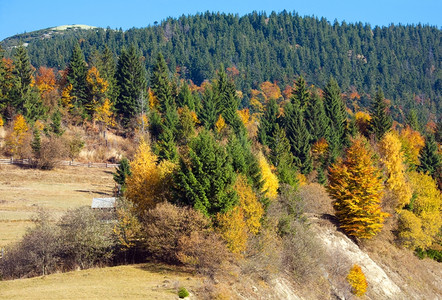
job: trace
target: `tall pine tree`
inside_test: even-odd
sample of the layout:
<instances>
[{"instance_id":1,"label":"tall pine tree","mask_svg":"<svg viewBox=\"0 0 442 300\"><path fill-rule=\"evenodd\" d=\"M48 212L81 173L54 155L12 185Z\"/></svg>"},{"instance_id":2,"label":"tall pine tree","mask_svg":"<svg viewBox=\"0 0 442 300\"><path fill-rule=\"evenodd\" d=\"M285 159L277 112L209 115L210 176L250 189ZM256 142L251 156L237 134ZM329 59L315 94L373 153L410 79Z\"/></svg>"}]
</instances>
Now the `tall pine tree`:
<instances>
[{"instance_id":1,"label":"tall pine tree","mask_svg":"<svg viewBox=\"0 0 442 300\"><path fill-rule=\"evenodd\" d=\"M291 103L288 103L285 107L284 124L288 140L290 141L291 149L295 159L295 163L300 170L304 174L309 174L311 171L313 166L312 163L312 158L310 152L310 136L308 132L307 128L305 124L303 114L299 106L299 102L293 96Z\"/></svg>"},{"instance_id":2,"label":"tall pine tree","mask_svg":"<svg viewBox=\"0 0 442 300\"><path fill-rule=\"evenodd\" d=\"M370 116L371 116L370 127L370 132L375 135L376 140L381 140L385 133L389 131L392 126L392 122L393 122L391 117L387 111L387 106L385 102L383 91L380 89L378 89L373 103L371 107Z\"/></svg>"},{"instance_id":3,"label":"tall pine tree","mask_svg":"<svg viewBox=\"0 0 442 300\"><path fill-rule=\"evenodd\" d=\"M434 138L433 134L427 134L425 141L425 146L420 150L419 157L420 164L417 169L421 172L427 173L434 177L437 170L441 165L441 158L437 151L437 145Z\"/></svg>"},{"instance_id":4,"label":"tall pine tree","mask_svg":"<svg viewBox=\"0 0 442 300\"><path fill-rule=\"evenodd\" d=\"M263 115L260 120L260 123L258 129L258 138L261 144L269 146L271 148L273 148L273 144L272 139L275 134L279 112L279 108L277 103L275 99L271 99L268 103L265 110Z\"/></svg>"},{"instance_id":5,"label":"tall pine tree","mask_svg":"<svg viewBox=\"0 0 442 300\"><path fill-rule=\"evenodd\" d=\"M124 47L121 52L117 67L117 72L116 74L117 82L120 94L115 104L115 107L124 124L128 124L133 117L139 113L139 107L138 103L140 98L146 90L146 77L144 65L141 63L140 58L134 45L131 45L127 51Z\"/></svg>"},{"instance_id":6,"label":"tall pine tree","mask_svg":"<svg viewBox=\"0 0 442 300\"><path fill-rule=\"evenodd\" d=\"M79 111L83 111L83 105L85 105L87 101L87 84L86 80L87 72L86 63L84 59L84 56L79 44L77 43L74 47L67 69L67 83L73 86L70 95L72 97L73 103Z\"/></svg>"},{"instance_id":7,"label":"tall pine tree","mask_svg":"<svg viewBox=\"0 0 442 300\"><path fill-rule=\"evenodd\" d=\"M347 123L346 112L344 103L341 97L341 93L337 81L333 78L331 78L324 89L324 107L326 115L329 121L329 141L328 139L329 147L329 158L332 163L340 153L345 145L347 144L347 135L346 131Z\"/></svg>"}]
</instances>

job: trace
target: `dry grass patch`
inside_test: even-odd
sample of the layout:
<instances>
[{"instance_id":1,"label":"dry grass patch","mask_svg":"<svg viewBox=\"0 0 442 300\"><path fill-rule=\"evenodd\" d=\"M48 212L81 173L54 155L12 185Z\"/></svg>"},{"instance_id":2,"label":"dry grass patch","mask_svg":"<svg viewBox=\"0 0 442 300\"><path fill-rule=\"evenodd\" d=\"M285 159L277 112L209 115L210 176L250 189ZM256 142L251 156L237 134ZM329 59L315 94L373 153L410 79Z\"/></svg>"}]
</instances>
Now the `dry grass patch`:
<instances>
[{"instance_id":1,"label":"dry grass patch","mask_svg":"<svg viewBox=\"0 0 442 300\"><path fill-rule=\"evenodd\" d=\"M189 292L193 293L202 284L200 279L176 268L162 265L144 264L140 265L132 265L85 270L39 277L0 282L0 299L7 299L126 299L177 299L177 292L180 287L185 287Z\"/></svg>"},{"instance_id":2,"label":"dry grass patch","mask_svg":"<svg viewBox=\"0 0 442 300\"><path fill-rule=\"evenodd\" d=\"M112 177L113 168L103 169L79 167L65 167L49 171L21 168L17 166L5 165L0 165L0 247L4 247L8 243L17 240L24 232L26 226L30 224L31 219L39 208L44 208L56 217L60 216L67 210L90 205L93 197L102 197L111 196L114 185Z\"/></svg>"}]
</instances>

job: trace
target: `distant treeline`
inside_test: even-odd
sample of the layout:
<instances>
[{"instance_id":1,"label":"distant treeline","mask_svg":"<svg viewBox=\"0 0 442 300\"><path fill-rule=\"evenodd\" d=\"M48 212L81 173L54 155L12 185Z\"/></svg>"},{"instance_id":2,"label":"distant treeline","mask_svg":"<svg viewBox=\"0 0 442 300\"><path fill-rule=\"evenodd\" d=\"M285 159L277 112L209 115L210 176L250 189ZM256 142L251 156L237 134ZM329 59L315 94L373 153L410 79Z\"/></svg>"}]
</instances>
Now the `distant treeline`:
<instances>
[{"instance_id":1,"label":"distant treeline","mask_svg":"<svg viewBox=\"0 0 442 300\"><path fill-rule=\"evenodd\" d=\"M232 68L236 86L246 93L265 81L277 82L282 88L292 84L297 75L303 75L306 81L321 87L325 86L331 76L336 78L343 91L357 90L361 95L361 105L366 107L369 100L367 95L374 94L377 87L383 88L386 98L393 100L392 113L396 120L403 121L404 113L413 108L417 110L422 121L428 118L437 119L441 112L442 75L441 68L441 29L426 25L392 25L388 27L372 27L367 24L332 23L323 18L302 17L295 13L285 12L268 14L255 12L241 17L231 14L207 13L168 19L155 26L138 29L134 28L126 31L106 29L68 31L64 35L58 34L48 39L34 39L27 47L33 67L46 66L64 70L69 60L74 46L79 40L87 61L107 45L116 56L120 55L122 48L134 43L141 51L149 76L159 52L165 56L171 71L176 71L182 79L190 79L196 84L215 77L217 69L221 63ZM8 40L3 42L3 48L7 48ZM250 96L245 94L244 105ZM12 47L8 52L15 52Z\"/></svg>"}]
</instances>

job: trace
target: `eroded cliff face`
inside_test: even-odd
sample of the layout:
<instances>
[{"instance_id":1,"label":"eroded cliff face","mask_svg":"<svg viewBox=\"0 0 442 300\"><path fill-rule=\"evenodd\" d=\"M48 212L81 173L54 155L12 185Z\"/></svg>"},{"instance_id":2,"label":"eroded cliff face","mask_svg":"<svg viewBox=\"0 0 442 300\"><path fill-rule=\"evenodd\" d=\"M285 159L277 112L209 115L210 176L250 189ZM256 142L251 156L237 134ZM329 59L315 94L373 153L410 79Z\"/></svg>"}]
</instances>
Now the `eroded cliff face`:
<instances>
[{"instance_id":1,"label":"eroded cliff face","mask_svg":"<svg viewBox=\"0 0 442 300\"><path fill-rule=\"evenodd\" d=\"M385 251L392 254L387 257L380 253L365 251L352 240L332 226L312 222L312 231L323 245L322 254L328 257L328 261L322 265L315 265L310 267L321 269L322 278L318 279L319 284L314 284L306 288L298 283L288 274L281 274L266 284L251 281L247 282L249 292L244 292L244 289L237 287L237 293L238 299L291 299L295 300L324 299L404 299L442 299L442 269L437 262L429 260L419 260L408 250L400 249L390 244L385 244ZM351 293L351 289L345 278L353 264L360 265L368 283L367 292L362 298L358 298Z\"/></svg>"}]
</instances>

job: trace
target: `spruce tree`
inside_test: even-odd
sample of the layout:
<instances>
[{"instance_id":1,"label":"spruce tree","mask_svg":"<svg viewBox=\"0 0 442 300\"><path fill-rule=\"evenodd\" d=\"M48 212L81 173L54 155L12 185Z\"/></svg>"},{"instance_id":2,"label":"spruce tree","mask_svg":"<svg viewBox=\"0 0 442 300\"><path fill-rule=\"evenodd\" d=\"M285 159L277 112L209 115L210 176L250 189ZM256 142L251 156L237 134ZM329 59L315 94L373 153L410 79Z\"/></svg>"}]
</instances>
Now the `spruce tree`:
<instances>
[{"instance_id":1,"label":"spruce tree","mask_svg":"<svg viewBox=\"0 0 442 300\"><path fill-rule=\"evenodd\" d=\"M348 142L346 130L347 124L346 112L344 103L341 97L341 93L338 84L334 78L332 77L324 89L324 105L325 113L329 121L329 135L328 139L329 147L329 162L333 162L339 156L341 152L344 147Z\"/></svg>"},{"instance_id":2,"label":"spruce tree","mask_svg":"<svg viewBox=\"0 0 442 300\"><path fill-rule=\"evenodd\" d=\"M293 155L290 151L290 143L286 136L285 130L282 127L281 129L277 123L272 139L274 143L274 148L271 153L270 158L272 163L276 166L277 170L278 178L281 183L285 183L291 185L292 187L296 187L298 183L297 176L297 170L294 164L294 159Z\"/></svg>"},{"instance_id":3,"label":"spruce tree","mask_svg":"<svg viewBox=\"0 0 442 300\"><path fill-rule=\"evenodd\" d=\"M371 116L370 127L370 132L375 135L376 140L381 140L385 133L391 129L392 125L392 120L391 116L387 113L387 106L385 102L384 95L381 89L378 89L373 103L371 107L370 116Z\"/></svg>"},{"instance_id":4,"label":"spruce tree","mask_svg":"<svg viewBox=\"0 0 442 300\"><path fill-rule=\"evenodd\" d=\"M238 198L233 186L236 177L228 155L224 148L218 144L212 134L208 131L204 130L194 139L190 143L188 157L180 157L180 168L175 177L175 181L177 196L176 201L189 205L200 211L207 216L214 216L218 213L226 212L230 210L237 204Z\"/></svg>"},{"instance_id":5,"label":"spruce tree","mask_svg":"<svg viewBox=\"0 0 442 300\"><path fill-rule=\"evenodd\" d=\"M38 128L34 128L33 133L33 141L32 139L31 145L32 151L35 159L39 159L40 157L41 145L41 141L40 130L39 132Z\"/></svg>"},{"instance_id":6,"label":"spruce tree","mask_svg":"<svg viewBox=\"0 0 442 300\"><path fill-rule=\"evenodd\" d=\"M138 101L140 97L146 89L146 77L144 65L141 63L140 58L134 45L131 45L127 51L124 47L121 52L117 67L117 71L116 75L119 92L119 96L115 104L115 108L122 119L123 124L128 124L133 117L139 113L139 108Z\"/></svg>"},{"instance_id":7,"label":"spruce tree","mask_svg":"<svg viewBox=\"0 0 442 300\"><path fill-rule=\"evenodd\" d=\"M288 140L290 141L291 149L295 159L295 164L300 170L304 174L309 174L311 171L313 166L312 163L312 158L310 154L310 135L308 131L304 121L303 114L299 106L299 103L296 99L292 98L292 102L287 104L285 108L284 124Z\"/></svg>"},{"instance_id":8,"label":"spruce tree","mask_svg":"<svg viewBox=\"0 0 442 300\"><path fill-rule=\"evenodd\" d=\"M229 80L228 79L223 66L222 64L218 73L217 79L214 85L214 89L217 96L219 100L219 107L222 115L227 124L231 126L236 134L239 134L245 130L244 125L238 115L237 110L239 106L239 100L236 94L236 89L233 81Z\"/></svg>"},{"instance_id":9,"label":"spruce tree","mask_svg":"<svg viewBox=\"0 0 442 300\"><path fill-rule=\"evenodd\" d=\"M258 129L258 139L261 143L261 144L269 146L271 148L273 148L273 144L272 139L275 134L277 122L277 120L279 113L279 108L277 103L275 99L271 99L268 103L265 110L263 115L261 118L260 123Z\"/></svg>"},{"instance_id":10,"label":"spruce tree","mask_svg":"<svg viewBox=\"0 0 442 300\"><path fill-rule=\"evenodd\" d=\"M425 146L420 150L419 157L420 164L418 167L419 172L427 173L434 177L437 170L441 165L441 158L437 151L437 144L432 134L427 134L425 141Z\"/></svg>"},{"instance_id":11,"label":"spruce tree","mask_svg":"<svg viewBox=\"0 0 442 300\"><path fill-rule=\"evenodd\" d=\"M114 55L108 46L106 45L100 57L100 67L96 67L98 68L103 79L105 79L108 83L108 87L106 91L106 96L110 99L112 103L115 103L118 97L118 88L116 76L116 63Z\"/></svg>"},{"instance_id":12,"label":"spruce tree","mask_svg":"<svg viewBox=\"0 0 442 300\"><path fill-rule=\"evenodd\" d=\"M206 129L215 129L215 124L217 120L220 113L219 103L217 95L214 92L212 87L206 88L202 97L202 105L201 110L199 114L199 118Z\"/></svg>"},{"instance_id":13,"label":"spruce tree","mask_svg":"<svg viewBox=\"0 0 442 300\"><path fill-rule=\"evenodd\" d=\"M27 50L23 46L19 46L13 58L14 59L13 80L13 85L10 96L11 103L14 108L19 112L26 116L27 119L33 115L27 112L35 109L37 113L39 111L35 105L38 101L38 95L33 89L31 85L33 78L33 71L28 55Z\"/></svg>"},{"instance_id":14,"label":"spruce tree","mask_svg":"<svg viewBox=\"0 0 442 300\"><path fill-rule=\"evenodd\" d=\"M86 80L87 72L86 64L84 58L84 56L79 44L77 43L74 47L67 69L67 83L72 85L71 95L69 96L73 97L73 102L77 109L81 111L83 110L83 105L85 105L87 101L87 84Z\"/></svg>"},{"instance_id":15,"label":"spruce tree","mask_svg":"<svg viewBox=\"0 0 442 300\"><path fill-rule=\"evenodd\" d=\"M132 175L130 168L129 160L126 158L122 158L117 168L115 173L113 174L113 178L115 182L119 185L121 190L124 191L125 189L126 182L126 178L127 178Z\"/></svg>"},{"instance_id":16,"label":"spruce tree","mask_svg":"<svg viewBox=\"0 0 442 300\"><path fill-rule=\"evenodd\" d=\"M185 83L181 86L177 99L177 105L178 107L182 107L186 106L192 111L196 111L196 102L194 97L191 92L187 83Z\"/></svg>"},{"instance_id":17,"label":"spruce tree","mask_svg":"<svg viewBox=\"0 0 442 300\"><path fill-rule=\"evenodd\" d=\"M310 94L307 88L305 80L301 74L298 79L296 83L296 88L293 95L293 98L297 100L299 104L301 110L304 111L307 107L310 101Z\"/></svg>"},{"instance_id":18,"label":"spruce tree","mask_svg":"<svg viewBox=\"0 0 442 300\"><path fill-rule=\"evenodd\" d=\"M411 109L407 115L405 121L406 125L409 125L412 129L416 131L420 131L420 127L416 110L415 109Z\"/></svg>"},{"instance_id":19,"label":"spruce tree","mask_svg":"<svg viewBox=\"0 0 442 300\"><path fill-rule=\"evenodd\" d=\"M318 93L313 93L311 100L308 104L304 112L307 128L311 136L313 142L315 142L321 138L326 138L324 139L329 140L329 130L330 122L325 112L324 106L323 102Z\"/></svg>"},{"instance_id":20,"label":"spruce tree","mask_svg":"<svg viewBox=\"0 0 442 300\"><path fill-rule=\"evenodd\" d=\"M165 114L167 110L175 106L175 102L172 96L172 87L171 83L169 79L169 70L162 54L159 53L155 64L153 70L151 77L151 88L153 92L159 103L159 109L161 113Z\"/></svg>"}]
</instances>

